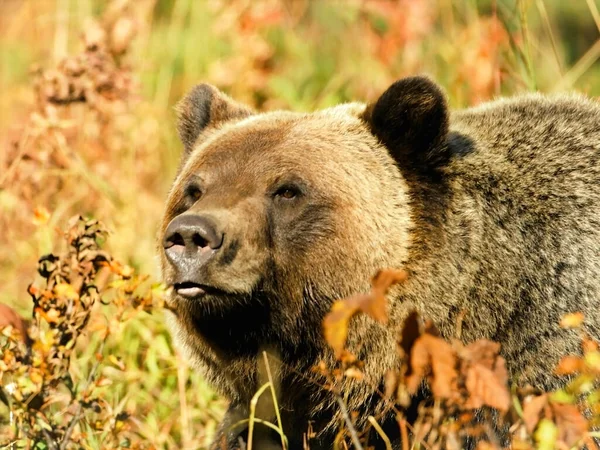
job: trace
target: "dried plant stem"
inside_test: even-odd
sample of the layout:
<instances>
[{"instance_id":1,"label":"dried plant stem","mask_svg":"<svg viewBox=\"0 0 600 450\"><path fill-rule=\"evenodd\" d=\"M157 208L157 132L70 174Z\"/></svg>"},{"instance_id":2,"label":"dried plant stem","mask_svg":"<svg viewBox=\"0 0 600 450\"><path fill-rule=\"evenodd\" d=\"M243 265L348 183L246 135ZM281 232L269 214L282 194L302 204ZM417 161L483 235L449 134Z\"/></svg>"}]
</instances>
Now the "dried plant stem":
<instances>
[{"instance_id":1,"label":"dried plant stem","mask_svg":"<svg viewBox=\"0 0 600 450\"><path fill-rule=\"evenodd\" d=\"M268 360L267 352L263 351L263 356L266 368L268 379L271 386L271 389L273 404L277 420L277 424L280 430L280 434L282 447L283 450L287 450L287 443L283 429L282 424L278 403L272 376Z\"/></svg>"},{"instance_id":2,"label":"dried plant stem","mask_svg":"<svg viewBox=\"0 0 600 450\"><path fill-rule=\"evenodd\" d=\"M556 42L555 38L550 21L547 10L543 1L544 0L537 0L536 4L540 14L543 20L545 27L550 38L552 50L555 58L559 73L563 76L563 69L558 51L558 46Z\"/></svg>"},{"instance_id":3,"label":"dried plant stem","mask_svg":"<svg viewBox=\"0 0 600 450\"><path fill-rule=\"evenodd\" d=\"M56 444L53 439L48 433L46 430L42 430L43 433L47 441L48 446L50 450L57 450L57 448Z\"/></svg>"},{"instance_id":4,"label":"dried plant stem","mask_svg":"<svg viewBox=\"0 0 600 450\"><path fill-rule=\"evenodd\" d=\"M248 431L248 444L247 449L252 450L253 442L254 423L258 421L255 417L257 404L260 397L265 390L271 386L270 381L261 386L251 400L250 405L250 411Z\"/></svg>"},{"instance_id":5,"label":"dried plant stem","mask_svg":"<svg viewBox=\"0 0 600 450\"><path fill-rule=\"evenodd\" d=\"M386 450L392 450L392 446L388 436L386 434L373 416L368 416L368 420L369 422L375 429L384 442L386 447Z\"/></svg>"},{"instance_id":6,"label":"dried plant stem","mask_svg":"<svg viewBox=\"0 0 600 450\"><path fill-rule=\"evenodd\" d=\"M65 450L70 441L70 437L75 427L79 421L83 408L81 402L78 402L77 409L70 422L68 427L65 432L59 450ZM82 390L84 391L88 390L92 383L94 379L96 373L100 365L100 361L97 360L92 367L89 374L87 379L85 388ZM108 335L101 341L98 353L102 354Z\"/></svg>"},{"instance_id":7,"label":"dried plant stem","mask_svg":"<svg viewBox=\"0 0 600 450\"><path fill-rule=\"evenodd\" d=\"M594 1L592 0L586 0L587 4L588 7L596 25L597 28L599 32L600 30L600 13Z\"/></svg>"},{"instance_id":8,"label":"dried plant stem","mask_svg":"<svg viewBox=\"0 0 600 450\"><path fill-rule=\"evenodd\" d=\"M409 450L409 439L406 419L403 417L398 417L398 421L400 429L401 434L401 438L402 450Z\"/></svg>"},{"instance_id":9,"label":"dried plant stem","mask_svg":"<svg viewBox=\"0 0 600 450\"><path fill-rule=\"evenodd\" d=\"M345 402L339 394L336 394L336 400L340 408L343 417L348 427L351 437L353 444L357 450L363 450L362 446L359 439L358 434L350 418Z\"/></svg>"}]
</instances>

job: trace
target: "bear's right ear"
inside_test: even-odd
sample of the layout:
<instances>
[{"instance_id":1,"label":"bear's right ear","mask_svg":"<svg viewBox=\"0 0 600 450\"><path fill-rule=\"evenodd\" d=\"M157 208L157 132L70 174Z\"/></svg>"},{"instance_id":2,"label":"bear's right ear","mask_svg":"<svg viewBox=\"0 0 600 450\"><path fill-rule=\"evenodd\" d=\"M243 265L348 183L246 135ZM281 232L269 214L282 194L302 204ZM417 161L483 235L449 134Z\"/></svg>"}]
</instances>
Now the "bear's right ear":
<instances>
[{"instance_id":1,"label":"bear's right ear","mask_svg":"<svg viewBox=\"0 0 600 450\"><path fill-rule=\"evenodd\" d=\"M450 156L446 143L448 132L448 110L445 96L439 87L427 77L419 76L399 80L390 86L375 103L368 105L361 117L373 133L386 147L399 166L424 174L430 173L445 164Z\"/></svg>"},{"instance_id":2,"label":"bear's right ear","mask_svg":"<svg viewBox=\"0 0 600 450\"><path fill-rule=\"evenodd\" d=\"M201 133L208 127L213 127L228 121L242 119L254 113L250 108L235 101L212 85L204 83L196 86L175 106L178 118L178 123L177 127L179 136L185 148L184 159L188 156Z\"/></svg>"}]
</instances>

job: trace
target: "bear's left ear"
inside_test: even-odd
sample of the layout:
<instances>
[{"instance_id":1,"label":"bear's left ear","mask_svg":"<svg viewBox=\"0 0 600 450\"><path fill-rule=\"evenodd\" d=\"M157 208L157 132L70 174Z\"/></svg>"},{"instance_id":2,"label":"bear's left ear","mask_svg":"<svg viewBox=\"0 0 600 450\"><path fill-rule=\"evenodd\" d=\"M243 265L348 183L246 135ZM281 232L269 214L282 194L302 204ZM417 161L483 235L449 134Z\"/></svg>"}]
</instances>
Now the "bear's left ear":
<instances>
[{"instance_id":1,"label":"bear's left ear","mask_svg":"<svg viewBox=\"0 0 600 450\"><path fill-rule=\"evenodd\" d=\"M376 102L367 106L362 116L372 132L386 147L399 166L422 172L429 172L442 166L449 160L449 153L446 143L448 131L448 109L444 94L436 84L426 77L418 76L399 80L390 86L380 97Z\"/></svg>"}]
</instances>

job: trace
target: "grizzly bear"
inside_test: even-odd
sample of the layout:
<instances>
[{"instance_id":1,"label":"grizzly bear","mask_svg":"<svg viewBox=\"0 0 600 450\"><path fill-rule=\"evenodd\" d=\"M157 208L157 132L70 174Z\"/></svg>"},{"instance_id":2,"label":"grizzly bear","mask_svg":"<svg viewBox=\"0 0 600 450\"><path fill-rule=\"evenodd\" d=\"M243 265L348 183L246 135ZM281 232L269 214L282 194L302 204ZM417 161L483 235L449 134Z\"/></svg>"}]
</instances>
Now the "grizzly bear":
<instances>
[{"instance_id":1,"label":"grizzly bear","mask_svg":"<svg viewBox=\"0 0 600 450\"><path fill-rule=\"evenodd\" d=\"M459 315L462 319L461 339L467 342L483 337L500 342L512 380L544 388L557 386L551 370L561 355L578 351L578 334L557 326L562 314L583 311L588 332L597 338L600 330L600 105L580 95L524 95L450 113L443 91L425 76L398 80L372 104L349 103L307 114L283 111L257 113L207 84L197 85L180 104L178 130L185 149L180 168L169 195L160 233L160 257L165 282L172 287L170 320L176 341L212 385L231 401L213 448L244 448L251 399L265 382L268 360L281 419L291 449L302 449L306 439L313 450L330 448L341 421L340 406L312 368L321 360L332 364L332 353L323 339L322 320L335 300L368 290L370 278L380 268L404 268L410 277L389 296L389 323L385 326L363 315L353 319L347 348L364 363L364 381L345 379L340 388L349 411L357 411L357 429L364 425L368 415L375 415L399 445L392 414L377 392L386 371L401 364L394 345L403 320L413 308L435 323L444 337L454 337ZM278 448L279 438L259 423L254 448ZM273 404L258 404L256 417L276 423Z\"/></svg>"}]
</instances>

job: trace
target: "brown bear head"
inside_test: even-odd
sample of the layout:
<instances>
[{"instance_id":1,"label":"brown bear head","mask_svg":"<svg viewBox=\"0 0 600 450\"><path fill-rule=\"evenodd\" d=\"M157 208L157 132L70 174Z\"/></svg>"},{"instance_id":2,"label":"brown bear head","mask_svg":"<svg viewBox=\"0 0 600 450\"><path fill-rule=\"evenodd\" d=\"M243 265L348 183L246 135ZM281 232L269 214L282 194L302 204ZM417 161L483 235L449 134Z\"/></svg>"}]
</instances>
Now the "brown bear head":
<instances>
[{"instance_id":1,"label":"brown bear head","mask_svg":"<svg viewBox=\"0 0 600 450\"><path fill-rule=\"evenodd\" d=\"M414 215L411 184L417 178L421 185L435 183L447 157L445 149L447 130L447 108L443 94L428 78L416 77L397 81L373 105L351 103L312 113L276 112L257 113L231 99L210 85L197 85L180 104L178 130L185 149L178 175L170 191L160 233L160 259L165 282L173 288L170 300L178 336L193 359L199 359L224 391L233 397L239 388L218 380L222 373L232 370L238 360L253 357L262 346L274 347L286 359L314 357L322 346L321 323L333 300L368 290L370 277L381 267L403 267L412 255L415 237L412 231Z\"/></svg>"}]
</instances>

